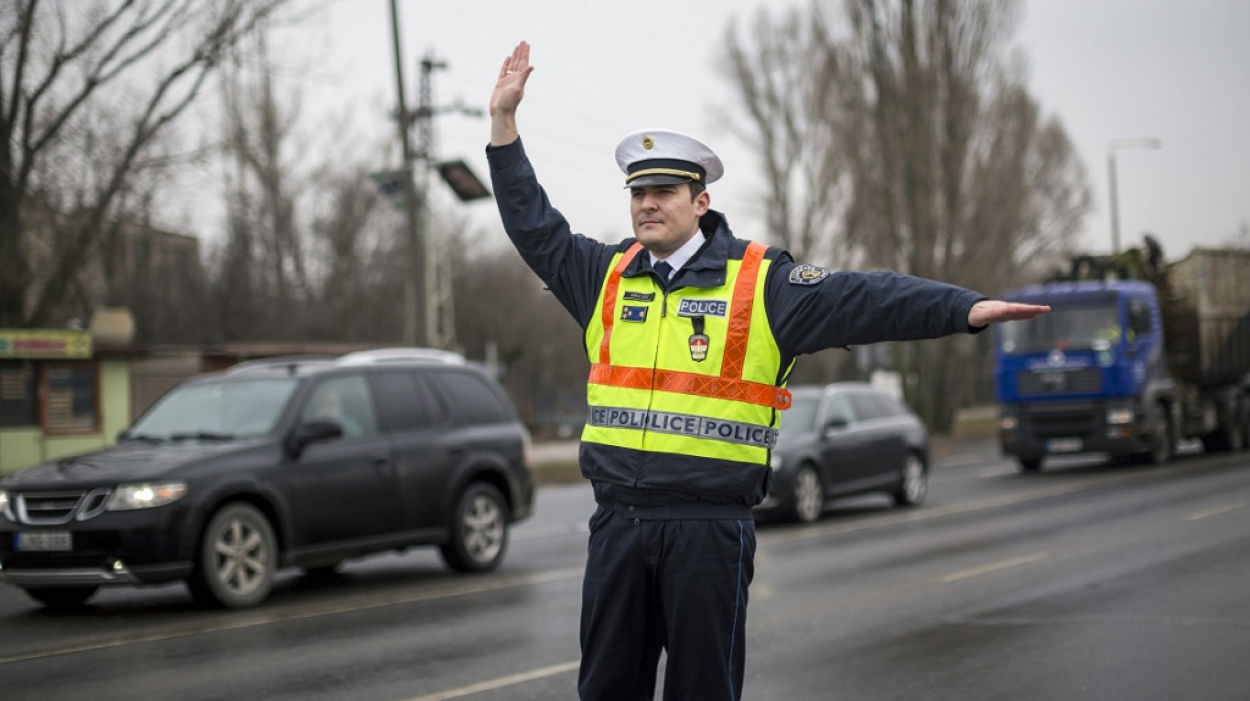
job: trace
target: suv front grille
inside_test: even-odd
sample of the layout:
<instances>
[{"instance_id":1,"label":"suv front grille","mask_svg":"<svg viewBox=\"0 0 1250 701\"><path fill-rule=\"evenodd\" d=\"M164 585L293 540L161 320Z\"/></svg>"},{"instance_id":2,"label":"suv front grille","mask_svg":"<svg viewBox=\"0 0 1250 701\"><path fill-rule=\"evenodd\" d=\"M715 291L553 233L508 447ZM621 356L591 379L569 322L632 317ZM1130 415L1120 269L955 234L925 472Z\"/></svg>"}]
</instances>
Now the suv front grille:
<instances>
[{"instance_id":1,"label":"suv front grille","mask_svg":"<svg viewBox=\"0 0 1250 701\"><path fill-rule=\"evenodd\" d=\"M62 525L75 519L84 520L94 517L104 510L109 494L107 489L90 490L72 490L53 492L43 492L15 493L13 507L17 520L21 523L32 525Z\"/></svg>"}]
</instances>

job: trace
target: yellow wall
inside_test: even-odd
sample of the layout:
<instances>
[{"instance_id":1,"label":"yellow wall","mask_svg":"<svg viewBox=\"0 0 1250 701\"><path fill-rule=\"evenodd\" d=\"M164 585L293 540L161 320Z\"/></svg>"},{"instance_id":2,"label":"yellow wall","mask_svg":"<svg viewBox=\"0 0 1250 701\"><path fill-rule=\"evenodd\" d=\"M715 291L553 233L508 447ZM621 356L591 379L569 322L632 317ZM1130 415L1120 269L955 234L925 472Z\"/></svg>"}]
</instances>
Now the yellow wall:
<instances>
[{"instance_id":1,"label":"yellow wall","mask_svg":"<svg viewBox=\"0 0 1250 701\"><path fill-rule=\"evenodd\" d=\"M98 433L67 436L44 436L39 427L0 428L0 475L7 475L43 462L99 449L115 444L118 433L129 425L131 415L130 364L125 360L101 360L99 364L100 416L101 429Z\"/></svg>"}]
</instances>

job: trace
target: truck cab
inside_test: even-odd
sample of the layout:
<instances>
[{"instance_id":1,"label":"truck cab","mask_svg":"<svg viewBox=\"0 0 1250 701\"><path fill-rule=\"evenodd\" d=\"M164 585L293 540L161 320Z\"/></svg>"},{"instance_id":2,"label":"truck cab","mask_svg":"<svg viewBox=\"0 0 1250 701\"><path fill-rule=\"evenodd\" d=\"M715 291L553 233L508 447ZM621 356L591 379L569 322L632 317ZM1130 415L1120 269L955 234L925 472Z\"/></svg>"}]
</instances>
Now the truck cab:
<instances>
[{"instance_id":1,"label":"truck cab","mask_svg":"<svg viewBox=\"0 0 1250 701\"><path fill-rule=\"evenodd\" d=\"M1054 282L1017 289L1002 295L1006 300L1051 306L1052 312L1027 322L1011 322L995 326L995 386L1001 409L999 437L1004 455L1016 456L1024 472L1038 471L1047 455L1102 452L1117 456L1139 456L1152 461L1165 461L1174 447L1171 412L1174 387L1164 359L1163 334L1159 296L1153 284L1135 280Z\"/></svg>"}]
</instances>

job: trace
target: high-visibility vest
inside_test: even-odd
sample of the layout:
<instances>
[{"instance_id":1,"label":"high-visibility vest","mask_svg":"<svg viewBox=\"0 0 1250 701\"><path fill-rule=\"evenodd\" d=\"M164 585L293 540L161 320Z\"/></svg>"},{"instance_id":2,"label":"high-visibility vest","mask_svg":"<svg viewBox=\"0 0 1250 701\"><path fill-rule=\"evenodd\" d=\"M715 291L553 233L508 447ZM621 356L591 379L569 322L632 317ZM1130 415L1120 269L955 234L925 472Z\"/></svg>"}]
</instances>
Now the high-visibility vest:
<instances>
[{"instance_id":1,"label":"high-visibility vest","mask_svg":"<svg viewBox=\"0 0 1250 701\"><path fill-rule=\"evenodd\" d=\"M623 278L622 273L643 247L637 243L615 256L600 291L597 314L587 328L585 338L591 369L588 381L589 416L581 440L612 447L765 465L777 438L777 411L790 406L790 394L784 387L780 351L768 322L763 300L764 284L771 261L764 257L768 247L751 242L741 259L728 259L724 285L712 288L687 287L665 293L650 275Z\"/></svg>"}]
</instances>

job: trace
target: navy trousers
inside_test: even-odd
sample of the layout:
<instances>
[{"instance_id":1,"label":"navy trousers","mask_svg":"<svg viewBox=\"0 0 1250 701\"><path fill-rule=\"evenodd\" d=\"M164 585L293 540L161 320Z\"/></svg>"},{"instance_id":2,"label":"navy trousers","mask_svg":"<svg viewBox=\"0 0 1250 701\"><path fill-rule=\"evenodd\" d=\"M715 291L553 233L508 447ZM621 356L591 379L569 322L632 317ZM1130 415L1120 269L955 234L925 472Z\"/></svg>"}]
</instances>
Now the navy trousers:
<instances>
[{"instance_id":1,"label":"navy trousers","mask_svg":"<svg viewBox=\"0 0 1250 701\"><path fill-rule=\"evenodd\" d=\"M583 587L579 691L582 701L650 701L654 698L660 652L667 652L663 698L667 701L740 700L745 660L745 630L748 587L752 579L756 543L753 519L638 519L626 510L600 506L590 520L589 552Z\"/></svg>"}]
</instances>

